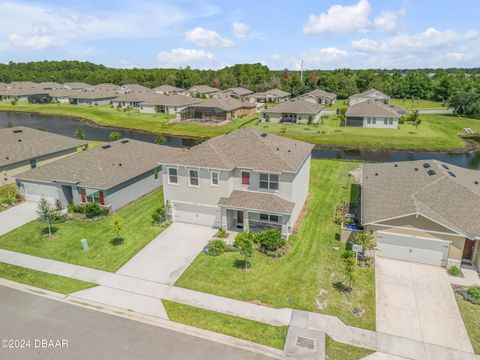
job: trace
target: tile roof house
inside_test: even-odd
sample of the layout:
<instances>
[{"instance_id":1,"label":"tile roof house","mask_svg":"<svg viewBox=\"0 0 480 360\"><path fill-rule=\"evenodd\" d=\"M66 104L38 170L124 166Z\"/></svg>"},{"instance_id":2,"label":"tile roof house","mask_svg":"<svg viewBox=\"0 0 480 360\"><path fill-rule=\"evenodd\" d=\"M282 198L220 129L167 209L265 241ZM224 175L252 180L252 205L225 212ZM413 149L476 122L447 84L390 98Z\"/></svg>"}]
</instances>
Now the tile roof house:
<instances>
[{"instance_id":1,"label":"tile roof house","mask_svg":"<svg viewBox=\"0 0 480 360\"><path fill-rule=\"evenodd\" d=\"M10 128L0 129L0 186L14 182L14 176L29 169L44 166L44 165L76 153L78 148L87 147L87 142L85 141L46 132L21 126Z\"/></svg>"},{"instance_id":2,"label":"tile roof house","mask_svg":"<svg viewBox=\"0 0 480 360\"><path fill-rule=\"evenodd\" d=\"M286 101L290 98L291 94L280 89L273 89L263 92L258 92L251 95L250 96L250 101L253 102L259 103L274 102L281 102Z\"/></svg>"},{"instance_id":3,"label":"tile roof house","mask_svg":"<svg viewBox=\"0 0 480 360\"><path fill-rule=\"evenodd\" d=\"M209 122L213 122L217 123L221 122L230 121L236 118L257 113L255 104L249 102L243 101L227 96L222 96L209 99L205 101L187 107L182 110L180 114L182 120Z\"/></svg>"},{"instance_id":4,"label":"tile roof house","mask_svg":"<svg viewBox=\"0 0 480 360\"><path fill-rule=\"evenodd\" d=\"M480 268L480 171L467 169L435 160L422 160L393 163L367 164L362 165L361 202L361 222L367 230L376 233L378 254L383 256L424 263L443 266L459 265L466 262Z\"/></svg>"},{"instance_id":5,"label":"tile roof house","mask_svg":"<svg viewBox=\"0 0 480 360\"><path fill-rule=\"evenodd\" d=\"M286 239L290 235L307 198L309 180L311 152L313 145L250 129L240 129L228 134L211 139L189 149L183 149L167 162L162 163L164 180L164 197L166 202L171 205L173 221L201 224L236 231L244 230L261 231L267 228L277 228Z\"/></svg>"},{"instance_id":6,"label":"tile roof house","mask_svg":"<svg viewBox=\"0 0 480 360\"><path fill-rule=\"evenodd\" d=\"M290 100L267 108L261 111L263 121L275 123L290 123L309 124L318 123L321 117L323 106L319 104L303 100Z\"/></svg>"},{"instance_id":7,"label":"tile roof house","mask_svg":"<svg viewBox=\"0 0 480 360\"><path fill-rule=\"evenodd\" d=\"M349 104L350 106L365 101L372 100L384 103L384 104L388 104L390 99L391 98L387 95L376 89L371 89L361 93L355 94L349 97Z\"/></svg>"},{"instance_id":8,"label":"tile roof house","mask_svg":"<svg viewBox=\"0 0 480 360\"><path fill-rule=\"evenodd\" d=\"M333 93L328 92L321 89L316 89L309 92L299 96L295 99L300 99L302 100L320 104L326 106L330 105L335 104L337 97L337 95Z\"/></svg>"},{"instance_id":9,"label":"tile roof house","mask_svg":"<svg viewBox=\"0 0 480 360\"><path fill-rule=\"evenodd\" d=\"M138 198L162 185L161 166L157 162L168 162L180 149L129 139L121 139L101 146L97 146L47 165L25 172L16 176L17 186L28 201L38 201L42 196L52 203L59 199L65 207L68 204L83 204L87 202L95 202L115 210Z\"/></svg>"},{"instance_id":10,"label":"tile roof house","mask_svg":"<svg viewBox=\"0 0 480 360\"><path fill-rule=\"evenodd\" d=\"M349 106L345 115L346 126L354 126L370 128L379 128L398 129L399 125L399 121L401 114L405 113L402 108L395 107L373 100L367 100Z\"/></svg>"}]
</instances>

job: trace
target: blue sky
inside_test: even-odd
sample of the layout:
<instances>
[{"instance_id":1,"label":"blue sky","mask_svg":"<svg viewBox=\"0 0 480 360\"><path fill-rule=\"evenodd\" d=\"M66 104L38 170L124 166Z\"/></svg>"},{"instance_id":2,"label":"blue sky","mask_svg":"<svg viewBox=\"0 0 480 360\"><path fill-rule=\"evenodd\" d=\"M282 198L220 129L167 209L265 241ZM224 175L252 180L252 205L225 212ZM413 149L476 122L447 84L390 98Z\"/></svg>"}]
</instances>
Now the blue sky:
<instances>
[{"instance_id":1,"label":"blue sky","mask_svg":"<svg viewBox=\"0 0 480 360\"><path fill-rule=\"evenodd\" d=\"M207 0L135 1L28 1L0 0L0 62L67 59L86 60L115 67L172 67L217 68L238 63L261 62L274 69L299 69L300 60L304 59L306 68L331 69L343 67L363 68L472 67L480 65L480 5L478 1L414 0L344 0L322 1L307 0L283 1L258 0L226 1Z\"/></svg>"}]
</instances>

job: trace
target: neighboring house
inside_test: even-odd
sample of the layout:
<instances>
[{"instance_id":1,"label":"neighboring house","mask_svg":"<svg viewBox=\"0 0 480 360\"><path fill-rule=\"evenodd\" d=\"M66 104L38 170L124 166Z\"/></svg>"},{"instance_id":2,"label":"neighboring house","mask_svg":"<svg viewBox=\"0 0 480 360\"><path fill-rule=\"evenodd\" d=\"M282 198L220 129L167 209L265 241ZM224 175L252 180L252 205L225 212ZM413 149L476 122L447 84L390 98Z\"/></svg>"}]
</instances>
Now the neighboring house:
<instances>
[{"instance_id":1,"label":"neighboring house","mask_svg":"<svg viewBox=\"0 0 480 360\"><path fill-rule=\"evenodd\" d=\"M195 85L188 89L188 93L190 96L199 97L211 98L213 95L214 94L221 92L221 90L207 85Z\"/></svg>"},{"instance_id":2,"label":"neighboring house","mask_svg":"<svg viewBox=\"0 0 480 360\"><path fill-rule=\"evenodd\" d=\"M0 186L14 182L14 177L18 174L33 168L39 167L62 158L76 153L78 148L87 146L87 142L63 136L21 126L9 128L0 129Z\"/></svg>"},{"instance_id":3,"label":"neighboring house","mask_svg":"<svg viewBox=\"0 0 480 360\"><path fill-rule=\"evenodd\" d=\"M166 94L187 95L187 91L185 89L169 85L165 84L166 85L161 85L153 89L152 90L157 93L162 94Z\"/></svg>"},{"instance_id":4,"label":"neighboring house","mask_svg":"<svg viewBox=\"0 0 480 360\"><path fill-rule=\"evenodd\" d=\"M226 95L234 97L238 99L245 99L249 97L249 95L253 94L253 91L250 90L243 87L233 87L225 90L220 93L221 94L226 94Z\"/></svg>"},{"instance_id":5,"label":"neighboring house","mask_svg":"<svg viewBox=\"0 0 480 360\"><path fill-rule=\"evenodd\" d=\"M67 103L67 105L70 101L70 96L72 96L72 94L75 94L75 91L66 89L67 88L60 88L62 89L58 89L50 90L47 92L49 97L50 97L51 101L61 103Z\"/></svg>"},{"instance_id":6,"label":"neighboring house","mask_svg":"<svg viewBox=\"0 0 480 360\"><path fill-rule=\"evenodd\" d=\"M281 102L286 101L291 98L291 94L282 90L278 89L272 89L265 92L258 92L251 95L250 96L250 101L253 102L258 103L277 102Z\"/></svg>"},{"instance_id":7,"label":"neighboring house","mask_svg":"<svg viewBox=\"0 0 480 360\"><path fill-rule=\"evenodd\" d=\"M357 94L355 94L349 97L349 105L354 105L361 102L365 101L372 100L386 104L388 104L390 99L391 98L387 95L375 89L371 89L364 92Z\"/></svg>"},{"instance_id":8,"label":"neighboring house","mask_svg":"<svg viewBox=\"0 0 480 360\"><path fill-rule=\"evenodd\" d=\"M303 100L291 100L289 101L283 102L268 108L261 111L263 121L275 123L288 123L309 124L318 123L321 117L323 106L319 104Z\"/></svg>"},{"instance_id":9,"label":"neighboring house","mask_svg":"<svg viewBox=\"0 0 480 360\"><path fill-rule=\"evenodd\" d=\"M61 84L57 82L41 82L37 84L38 86L39 87L44 90L50 90L65 89L63 84Z\"/></svg>"},{"instance_id":10,"label":"neighboring house","mask_svg":"<svg viewBox=\"0 0 480 360\"><path fill-rule=\"evenodd\" d=\"M335 104L335 103L337 99L337 95L320 89L316 89L314 90L299 96L295 99L299 99L311 102L320 104L326 106Z\"/></svg>"},{"instance_id":11,"label":"neighboring house","mask_svg":"<svg viewBox=\"0 0 480 360\"><path fill-rule=\"evenodd\" d=\"M398 129L400 116L399 112L392 107L383 103L371 100L368 100L348 106L345 116L346 126L353 126L369 128L379 128Z\"/></svg>"},{"instance_id":12,"label":"neighboring house","mask_svg":"<svg viewBox=\"0 0 480 360\"><path fill-rule=\"evenodd\" d=\"M434 160L422 160L393 163L367 164L362 165L361 202L361 221L366 230L374 232L377 242L377 254L382 256L422 263L443 266L459 265L463 263L471 264L480 270L480 171L467 169Z\"/></svg>"},{"instance_id":13,"label":"neighboring house","mask_svg":"<svg viewBox=\"0 0 480 360\"><path fill-rule=\"evenodd\" d=\"M20 193L25 196L27 201L37 201L42 197L52 203L59 199L64 206L71 204L83 204L87 202L96 202L101 205L115 210L148 193L162 185L162 167L157 162L168 161L180 149L128 139L123 139L92 148L36 169L25 172L16 176L16 180Z\"/></svg>"},{"instance_id":14,"label":"neighboring house","mask_svg":"<svg viewBox=\"0 0 480 360\"><path fill-rule=\"evenodd\" d=\"M68 89L71 90L79 90L90 91L95 90L95 87L92 85L88 84L84 82L71 82L67 83L64 83L63 86Z\"/></svg>"},{"instance_id":15,"label":"neighboring house","mask_svg":"<svg viewBox=\"0 0 480 360\"><path fill-rule=\"evenodd\" d=\"M151 91L132 91L134 92L123 93L119 93L115 99L112 99L112 105L115 107L130 107L140 109L140 104L145 101L151 97L155 95L155 93Z\"/></svg>"},{"instance_id":16,"label":"neighboring house","mask_svg":"<svg viewBox=\"0 0 480 360\"><path fill-rule=\"evenodd\" d=\"M101 83L94 86L95 90L106 91L104 90L111 91L117 91L119 88L119 86L112 83Z\"/></svg>"},{"instance_id":17,"label":"neighboring house","mask_svg":"<svg viewBox=\"0 0 480 360\"><path fill-rule=\"evenodd\" d=\"M182 120L188 120L208 122L218 122L229 121L239 117L256 113L256 108L255 104L243 101L227 96L224 96L219 98L213 98L184 108L180 113Z\"/></svg>"},{"instance_id":18,"label":"neighboring house","mask_svg":"<svg viewBox=\"0 0 480 360\"><path fill-rule=\"evenodd\" d=\"M109 104L119 95L114 91L75 91L70 95L69 100L70 104L79 105L104 105Z\"/></svg>"},{"instance_id":19,"label":"neighboring house","mask_svg":"<svg viewBox=\"0 0 480 360\"><path fill-rule=\"evenodd\" d=\"M309 181L311 152L313 145L266 133L262 133L252 129L240 129L228 134L211 139L189 149L184 149L168 162L161 163L163 167L164 199L171 207L173 221L200 224L232 231L250 230L256 232L269 228L277 228L285 239L291 234L307 198Z\"/></svg>"},{"instance_id":20,"label":"neighboring house","mask_svg":"<svg viewBox=\"0 0 480 360\"><path fill-rule=\"evenodd\" d=\"M140 92L147 92L151 91L151 89L147 87L137 84L125 84L118 88L117 91L121 93Z\"/></svg>"},{"instance_id":21,"label":"neighboring house","mask_svg":"<svg viewBox=\"0 0 480 360\"><path fill-rule=\"evenodd\" d=\"M48 91L44 90L39 87L27 87L23 88L19 87L10 87L12 88L0 89L0 100L9 101L13 101L35 103L46 103L50 101L50 98L48 94Z\"/></svg>"},{"instance_id":22,"label":"neighboring house","mask_svg":"<svg viewBox=\"0 0 480 360\"><path fill-rule=\"evenodd\" d=\"M201 99L195 98L188 96L172 94L171 95L157 94L156 93L152 96L150 96L144 101L140 105L140 112L145 113L158 113L175 115L180 113L189 106L201 103L202 101Z\"/></svg>"}]
</instances>

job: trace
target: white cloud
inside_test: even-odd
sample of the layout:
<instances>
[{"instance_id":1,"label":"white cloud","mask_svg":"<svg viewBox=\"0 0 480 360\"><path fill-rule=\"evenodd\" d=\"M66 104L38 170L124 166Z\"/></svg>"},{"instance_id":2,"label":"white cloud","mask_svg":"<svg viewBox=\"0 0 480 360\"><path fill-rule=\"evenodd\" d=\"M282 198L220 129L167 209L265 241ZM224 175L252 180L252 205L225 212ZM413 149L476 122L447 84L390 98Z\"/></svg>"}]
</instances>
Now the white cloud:
<instances>
[{"instance_id":1,"label":"white cloud","mask_svg":"<svg viewBox=\"0 0 480 360\"><path fill-rule=\"evenodd\" d=\"M374 24L377 30L382 31L386 31L388 32L396 30L398 25L398 19L406 13L403 9L398 11L384 11L378 16L374 20Z\"/></svg>"},{"instance_id":2,"label":"white cloud","mask_svg":"<svg viewBox=\"0 0 480 360\"><path fill-rule=\"evenodd\" d=\"M478 31L474 29L472 29L468 30L465 34L465 37L468 39L473 39L478 37L479 33Z\"/></svg>"},{"instance_id":3,"label":"white cloud","mask_svg":"<svg viewBox=\"0 0 480 360\"><path fill-rule=\"evenodd\" d=\"M371 7L368 0L360 0L356 5L331 5L328 10L318 15L310 15L307 22L304 26L304 33L308 34L319 33L345 34L366 31L370 25L369 15L371 11Z\"/></svg>"},{"instance_id":4,"label":"white cloud","mask_svg":"<svg viewBox=\"0 0 480 360\"><path fill-rule=\"evenodd\" d=\"M175 48L168 51L161 51L157 54L157 58L161 65L165 67L179 68L185 66L190 66L194 68L208 68L213 67L216 63L216 59L214 55L210 52L203 50L180 48Z\"/></svg>"},{"instance_id":5,"label":"white cloud","mask_svg":"<svg viewBox=\"0 0 480 360\"><path fill-rule=\"evenodd\" d=\"M238 21L232 23L232 25L233 31L235 36L239 38L243 38L249 35L251 31L251 29L250 25L247 24L242 22L236 22Z\"/></svg>"},{"instance_id":6,"label":"white cloud","mask_svg":"<svg viewBox=\"0 0 480 360\"><path fill-rule=\"evenodd\" d=\"M50 33L49 29L42 27L35 27L30 34L25 35L14 33L8 35L8 43L14 47L21 48L29 50L44 50L52 48L58 45L57 44L54 38Z\"/></svg>"},{"instance_id":7,"label":"white cloud","mask_svg":"<svg viewBox=\"0 0 480 360\"><path fill-rule=\"evenodd\" d=\"M187 41L194 43L199 46L204 47L231 47L235 44L232 40L225 38L221 37L216 31L208 30L201 27L197 27L187 32L186 31L185 36Z\"/></svg>"}]
</instances>

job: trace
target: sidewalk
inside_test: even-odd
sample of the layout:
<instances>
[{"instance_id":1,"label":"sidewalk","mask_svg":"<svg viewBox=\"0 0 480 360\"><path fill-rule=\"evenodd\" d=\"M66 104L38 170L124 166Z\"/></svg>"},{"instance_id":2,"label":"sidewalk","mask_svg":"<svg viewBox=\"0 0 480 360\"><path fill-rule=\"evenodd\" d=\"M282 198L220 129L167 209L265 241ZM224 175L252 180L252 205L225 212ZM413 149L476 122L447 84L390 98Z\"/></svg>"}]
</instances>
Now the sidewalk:
<instances>
[{"instance_id":1,"label":"sidewalk","mask_svg":"<svg viewBox=\"0 0 480 360\"><path fill-rule=\"evenodd\" d=\"M5 263L94 283L100 285L97 289L102 295L106 305L121 307L134 308L138 312L147 314L153 311L162 317L161 298L222 313L277 326L286 326L291 325L297 328L319 332L327 334L336 341L381 352L387 354L411 359L442 360L456 359L479 360L476 355L448 348L350 326L344 324L341 320L334 316L288 309L276 309L223 297L140 279L129 276L107 272L47 259L0 249L0 261ZM68 296L76 297L83 295L81 291ZM125 293L129 293L129 298L122 298Z\"/></svg>"}]
</instances>

